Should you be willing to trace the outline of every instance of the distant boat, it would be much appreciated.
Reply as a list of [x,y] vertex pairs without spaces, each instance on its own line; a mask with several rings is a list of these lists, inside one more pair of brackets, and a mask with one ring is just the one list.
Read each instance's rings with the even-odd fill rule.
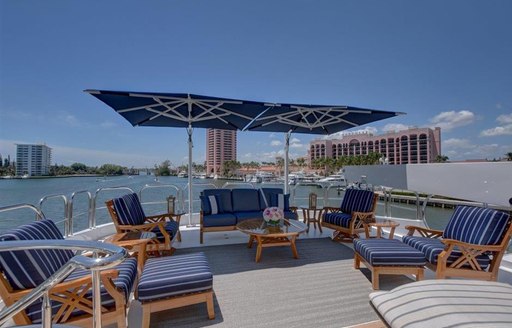
[[323,186],[328,186],[345,187],[347,186],[347,182],[344,175],[340,173],[336,173],[338,174],[329,175],[329,176],[318,180],[318,183],[322,185]]
[[25,174],[21,176],[22,179],[26,179],[30,177],[30,175],[29,174]]
[[188,176],[187,172],[183,171],[182,171],[178,173],[178,177],[181,178],[188,178]]

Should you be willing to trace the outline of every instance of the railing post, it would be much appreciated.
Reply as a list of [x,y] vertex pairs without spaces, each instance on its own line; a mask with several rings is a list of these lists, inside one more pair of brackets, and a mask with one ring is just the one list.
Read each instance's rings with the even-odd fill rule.
[[50,328],[52,325],[52,310],[49,293],[48,289],[43,295],[42,306],[41,304],[42,314],[42,327],[45,328]]

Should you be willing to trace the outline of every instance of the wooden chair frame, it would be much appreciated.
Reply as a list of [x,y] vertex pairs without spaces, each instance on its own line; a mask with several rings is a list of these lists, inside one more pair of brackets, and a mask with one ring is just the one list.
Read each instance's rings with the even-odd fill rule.
[[[93,305],[92,300],[85,297],[92,287],[92,281],[91,274],[74,280],[62,282],[50,290],[50,300],[60,302],[61,306],[51,321],[54,323],[63,323],[85,327],[92,327]],[[116,323],[118,328],[126,328],[126,317],[127,301],[122,291],[117,289],[113,281],[118,275],[118,270],[111,269],[101,271],[101,281],[107,291],[112,297],[115,303],[114,307],[110,309],[102,307],[102,324],[105,325]],[[32,289],[14,290],[3,274],[0,274],[0,295],[8,307],[32,291]],[[16,325],[30,325],[32,323],[24,310],[12,317]],[[86,313],[79,316],[71,316],[73,311],[77,309]]]
[[[507,249],[512,233],[512,225],[510,220],[499,245],[482,245],[472,244],[450,239],[441,239],[445,246],[444,250],[438,255],[437,265],[427,262],[427,266],[436,273],[436,278],[442,279],[448,277],[456,277],[478,279],[492,281],[497,281],[501,260]],[[408,236],[413,236],[416,231],[423,237],[440,239],[442,235],[443,231],[424,228],[416,226],[405,226],[408,231]],[[476,257],[483,254],[491,255],[491,261],[487,270],[484,270],[477,261]],[[455,248],[462,253],[460,257],[451,264],[446,263]]]
[[[174,215],[170,213],[166,213],[152,216],[146,216],[144,220],[145,223],[140,225],[122,225],[120,221],[114,206],[113,200],[107,200],[106,205],[115,226],[117,233],[121,233],[135,231],[151,232],[153,229],[158,227],[164,238],[164,242],[156,241],[153,243],[148,243],[146,251],[167,251],[172,253],[172,242],[173,240],[165,229],[166,222],[174,219]],[[181,241],[181,234],[178,229],[177,236],[178,241]],[[178,225],[181,223],[177,220]]]
[[351,218],[349,227],[347,228],[332,224],[324,222],[323,219],[326,214],[331,213],[342,213],[341,209],[336,207],[323,207],[323,213],[320,215],[321,219],[321,226],[334,230],[333,240],[344,242],[351,242],[355,238],[359,238],[359,233],[365,233],[365,224],[375,222],[375,215],[376,207],[378,199],[378,195],[374,194],[373,198],[372,207],[370,212],[351,212]]
[[[180,295],[169,298],[141,303],[142,307],[142,328],[149,328],[151,313],[162,311],[205,302],[207,307],[208,318],[211,320],[215,318],[214,304],[213,299],[214,294],[213,289],[205,291]],[[135,293],[135,299],[137,299],[137,290]]]

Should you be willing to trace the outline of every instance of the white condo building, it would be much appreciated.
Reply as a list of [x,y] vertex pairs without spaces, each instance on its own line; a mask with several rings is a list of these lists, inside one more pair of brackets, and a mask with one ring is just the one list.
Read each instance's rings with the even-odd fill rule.
[[32,176],[39,176],[48,175],[51,163],[51,148],[43,144],[16,144],[17,148],[16,153],[16,175],[21,176],[25,175]]

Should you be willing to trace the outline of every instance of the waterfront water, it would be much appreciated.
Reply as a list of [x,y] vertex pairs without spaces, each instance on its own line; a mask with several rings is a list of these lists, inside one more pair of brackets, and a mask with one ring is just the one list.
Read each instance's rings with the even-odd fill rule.
[[[34,179],[0,179],[0,207],[9,205],[26,203],[38,206],[41,198],[50,195],[63,195],[70,201],[72,193],[79,191],[89,191],[93,197],[97,193],[96,207],[100,209],[95,212],[97,224],[110,222],[110,218],[104,206],[104,201],[126,193],[126,190],[109,191],[101,189],[124,186],[138,192],[146,186],[142,194],[142,202],[153,202],[158,204],[148,204],[143,207],[150,214],[164,211],[166,207],[165,199],[170,195],[178,196],[176,189],[172,185],[183,192],[184,201],[188,201],[187,184],[189,179],[174,177],[159,177],[157,182],[154,176],[142,176],[98,177],[77,177]],[[292,188],[292,204],[296,206],[307,206],[309,192],[316,192],[319,197],[319,205],[339,206],[343,193],[334,188],[327,190],[313,186],[298,186]],[[78,193],[73,200],[73,211],[75,219],[73,223],[73,231],[78,231],[87,227],[88,223],[87,207],[88,199],[86,193]],[[14,212],[0,213],[0,232],[27,222],[34,220],[34,214],[28,210],[19,210]],[[63,228],[64,214],[64,200],[60,197],[53,197],[46,200],[41,207],[46,216],[53,219]],[[199,197],[200,190],[214,186],[221,187],[226,183],[234,181],[204,179],[193,179],[194,186],[193,199],[193,211],[198,213],[200,208]],[[431,228],[442,229],[451,214],[452,210],[427,207],[427,220]],[[391,211],[392,216],[406,218],[416,218],[415,205],[393,204]],[[384,206],[379,204],[377,214],[384,215]],[[329,200],[324,203],[322,199],[326,192]],[[186,209],[189,205],[182,203],[178,206]]]

